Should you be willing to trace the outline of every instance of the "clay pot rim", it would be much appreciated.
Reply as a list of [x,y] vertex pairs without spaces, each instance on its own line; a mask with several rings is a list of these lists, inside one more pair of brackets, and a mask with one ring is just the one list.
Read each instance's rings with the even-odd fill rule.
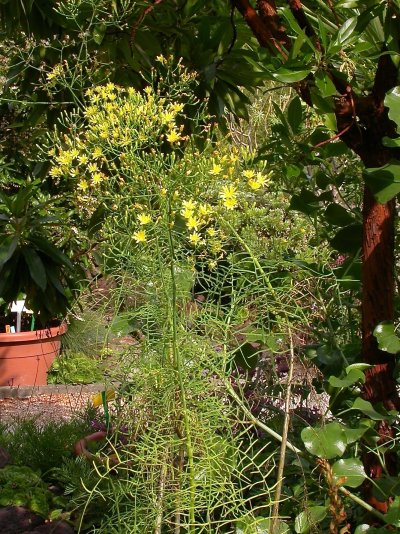
[[20,332],[18,333],[0,333],[0,344],[6,343],[15,344],[19,342],[23,342],[50,339],[59,336],[63,334],[67,331],[67,326],[66,322],[61,322],[59,325],[52,327],[37,330]]

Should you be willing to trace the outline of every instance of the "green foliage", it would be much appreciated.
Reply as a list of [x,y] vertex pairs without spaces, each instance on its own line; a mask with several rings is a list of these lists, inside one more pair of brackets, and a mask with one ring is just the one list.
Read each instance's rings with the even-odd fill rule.
[[96,382],[102,382],[104,379],[104,374],[101,367],[101,361],[92,357],[90,357],[81,352],[64,351],[53,363],[48,372],[48,383],[57,384],[88,384]]
[[17,466],[26,466],[37,473],[41,473],[46,480],[52,480],[51,470],[61,465],[64,459],[73,457],[73,444],[89,432],[90,427],[84,419],[77,419],[69,422],[61,421],[53,421],[40,424],[33,419],[18,420],[12,427],[2,427],[0,435],[0,445],[10,452],[13,464]]
[[27,507],[31,511],[36,513],[44,517],[48,516],[50,510],[51,496],[46,484],[41,479],[31,468],[24,466],[8,465],[0,470],[0,506],[6,506],[11,505]]
[[73,300],[74,278],[76,270],[70,260],[56,244],[55,228],[61,229],[65,222],[60,219],[62,212],[57,205],[38,191],[38,183],[34,182],[19,189],[18,193],[8,195],[5,191],[0,194],[0,272],[1,276],[0,295],[6,308],[22,294],[26,296],[26,307],[39,315],[43,323],[50,319],[64,315],[68,305]]

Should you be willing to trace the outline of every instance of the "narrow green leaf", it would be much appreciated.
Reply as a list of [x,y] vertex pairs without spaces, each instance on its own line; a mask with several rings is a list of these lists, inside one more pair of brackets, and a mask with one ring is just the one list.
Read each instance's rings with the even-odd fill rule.
[[293,133],[295,133],[299,130],[303,120],[303,113],[300,98],[296,96],[296,97],[292,99],[288,107],[287,112],[287,119]]
[[318,71],[315,76],[315,81],[316,85],[319,90],[322,97],[324,98],[332,96],[336,94],[337,92],[336,88],[332,81],[328,75],[326,71]]
[[283,67],[274,72],[271,72],[271,76],[278,81],[285,83],[293,83],[298,82],[306,78],[310,73],[311,69],[304,70],[300,70],[294,69],[293,70]]
[[18,238],[15,236],[8,236],[2,240],[0,247],[0,268],[11,258],[15,251],[18,243]]
[[40,288],[44,291],[47,285],[47,280],[46,271],[43,263],[40,257],[34,249],[26,247],[22,247],[21,251],[25,259],[29,269],[30,276]]

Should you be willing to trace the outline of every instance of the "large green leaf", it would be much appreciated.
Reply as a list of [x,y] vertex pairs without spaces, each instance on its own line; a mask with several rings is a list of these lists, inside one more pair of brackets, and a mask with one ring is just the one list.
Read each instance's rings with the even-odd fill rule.
[[388,352],[392,354],[397,354],[400,350],[400,339],[396,334],[394,325],[390,322],[382,322],[376,326],[373,333],[378,342],[379,349],[383,351]]
[[22,247],[21,251],[24,257],[29,270],[30,276],[39,287],[44,291],[47,285],[47,280],[46,271],[43,263],[40,257],[34,249],[27,247]]
[[360,459],[356,458],[350,458],[348,459],[341,459],[335,462],[332,466],[332,471],[336,480],[342,477],[346,478],[342,485],[348,486],[354,488],[358,487],[362,484],[366,477],[364,467]]
[[384,102],[385,106],[389,108],[389,118],[397,124],[398,130],[400,129],[400,86],[397,86],[387,93]]
[[300,194],[296,194],[292,196],[290,204],[290,209],[304,213],[310,215],[321,209],[321,204],[317,196],[312,192],[305,189],[301,190]]
[[308,508],[304,511],[299,514],[295,519],[295,532],[298,534],[308,534],[308,532],[326,517],[327,513],[327,506],[314,506]]
[[344,378],[339,378],[335,376],[331,376],[328,381],[331,386],[337,388],[341,388],[348,387],[358,382],[365,383],[365,377],[364,373],[360,370],[356,369],[351,369]]
[[400,498],[398,495],[390,505],[388,511],[385,515],[385,519],[388,523],[397,526],[395,527],[400,527]]
[[377,420],[378,421],[388,419],[388,417],[379,413],[375,410],[370,402],[358,397],[353,404],[351,410],[355,410],[360,411],[368,417],[373,420]]
[[339,252],[348,253],[354,253],[361,248],[362,244],[362,225],[357,223],[343,227],[339,230],[334,237],[330,242],[332,247]]
[[3,265],[11,258],[15,251],[18,243],[18,238],[15,236],[7,236],[2,240],[0,247],[0,270]]
[[352,215],[342,206],[338,204],[330,204],[326,209],[325,213],[325,217],[327,221],[331,224],[336,226],[343,227],[348,225],[354,223],[354,219]]
[[375,199],[380,203],[386,203],[396,196],[400,191],[400,161],[393,160],[384,166],[379,168],[368,168],[364,173],[364,179],[374,195]]
[[311,427],[305,427],[301,433],[301,437],[307,450],[312,454],[321,458],[331,459],[342,455],[345,451],[347,444],[347,439],[344,426],[336,422],[332,422],[322,427],[313,428]]

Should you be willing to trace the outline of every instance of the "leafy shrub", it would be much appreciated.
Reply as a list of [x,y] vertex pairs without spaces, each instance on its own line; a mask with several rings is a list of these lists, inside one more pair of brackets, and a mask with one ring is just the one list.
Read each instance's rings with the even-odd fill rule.
[[98,360],[90,357],[81,352],[73,352],[67,351],[54,361],[48,373],[48,383],[57,384],[87,384],[102,381],[104,377]]

